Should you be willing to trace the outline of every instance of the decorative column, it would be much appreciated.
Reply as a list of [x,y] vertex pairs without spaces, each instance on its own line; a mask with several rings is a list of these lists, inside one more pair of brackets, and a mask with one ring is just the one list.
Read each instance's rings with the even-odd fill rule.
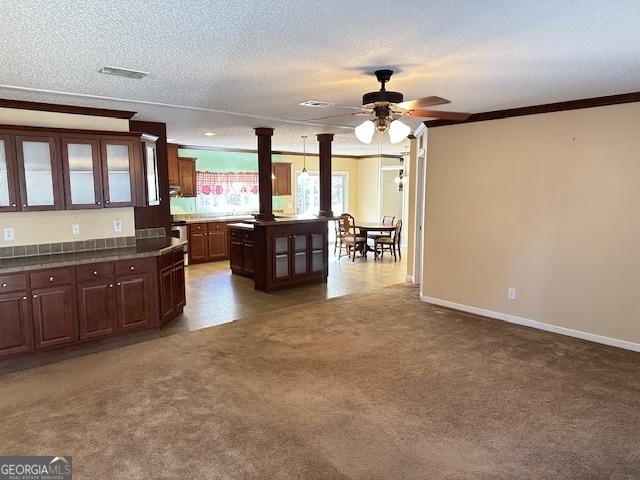
[[317,138],[319,142],[319,205],[320,207],[319,216],[328,217],[333,217],[331,195],[332,166],[331,168],[332,154],[331,146],[335,134],[326,133],[324,134],[317,134]]
[[258,167],[259,197],[259,213],[254,217],[259,220],[274,220],[272,201],[272,160],[271,139],[274,130],[271,128],[254,128],[257,139]]

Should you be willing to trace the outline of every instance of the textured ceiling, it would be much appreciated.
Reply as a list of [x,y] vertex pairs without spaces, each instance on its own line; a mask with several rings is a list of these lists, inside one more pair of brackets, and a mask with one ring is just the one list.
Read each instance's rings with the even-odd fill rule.
[[[169,135],[182,143],[247,148],[255,148],[254,126],[275,127],[274,149],[301,150],[300,136],[332,131],[338,135],[333,148],[338,153],[375,153],[378,147],[359,144],[349,127],[363,120],[350,118],[315,121],[309,119],[349,111],[338,107],[315,109],[297,105],[309,99],[359,106],[362,93],[377,89],[375,78],[364,74],[378,67],[394,67],[398,71],[388,87],[404,93],[406,99],[435,94],[453,101],[442,109],[475,112],[640,90],[640,1],[395,1],[296,0],[208,1],[185,0],[125,1],[62,0],[50,1],[3,0],[0,4],[0,97],[123,109],[140,112],[136,118],[167,122]],[[106,64],[151,72],[150,76],[139,81],[98,74],[97,70]],[[382,145],[384,153],[397,153],[403,146]],[[203,137],[205,130],[219,133],[216,137]]]

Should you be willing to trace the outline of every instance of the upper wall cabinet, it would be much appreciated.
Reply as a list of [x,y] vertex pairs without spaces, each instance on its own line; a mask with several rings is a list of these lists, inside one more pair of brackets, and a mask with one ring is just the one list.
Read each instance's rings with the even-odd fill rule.
[[25,211],[36,210],[53,210],[62,208],[62,185],[61,171],[58,152],[58,143],[55,136],[18,135],[14,138],[16,143],[20,187],[21,209]]
[[15,156],[14,154],[15,150],[12,137],[8,135],[0,135],[0,211],[16,211],[19,209],[17,192],[18,188],[18,182],[16,169]]
[[157,163],[155,151],[155,137],[129,132],[105,132],[27,127],[0,126],[0,211],[17,211],[67,209],[81,209],[157,205],[160,199],[157,183]]
[[118,140],[101,140],[102,156],[104,199],[105,207],[121,207],[134,205],[134,185],[135,167],[134,163],[136,148],[135,142]]
[[158,175],[158,168],[156,144],[157,137],[146,134],[142,136],[143,178],[143,184],[142,189],[145,194],[145,206],[155,206],[161,203]]
[[101,208],[103,200],[102,193],[99,141],[88,139],[72,139],[62,138],[62,151],[65,193],[65,204],[67,209],[78,209]]

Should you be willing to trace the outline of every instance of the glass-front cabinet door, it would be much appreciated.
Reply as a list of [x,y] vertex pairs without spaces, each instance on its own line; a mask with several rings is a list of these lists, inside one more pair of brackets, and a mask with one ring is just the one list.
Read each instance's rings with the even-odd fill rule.
[[20,183],[21,206],[23,211],[34,210],[51,210],[61,208],[61,195],[62,188],[60,164],[58,160],[56,139],[52,137],[16,136],[18,168]]
[[297,234],[293,236],[294,255],[294,259],[293,272],[294,276],[299,276],[306,275],[308,270],[307,238],[308,238],[307,234]]
[[145,170],[147,206],[152,206],[159,205],[161,200],[160,195],[158,176],[158,171],[156,151],[156,146],[155,142],[147,141],[143,141],[144,165]]
[[62,139],[62,150],[65,191],[65,204],[68,209],[102,208],[102,193],[100,159],[98,142],[94,140]]
[[103,181],[104,203],[104,207],[113,207],[132,206],[134,203],[133,193],[134,181],[133,171],[134,151],[134,143],[129,141],[107,140],[101,141],[102,153],[102,173]]
[[290,247],[289,245],[290,235],[273,236],[274,248],[274,279],[277,281],[285,280],[289,278],[289,265]]
[[7,135],[0,135],[0,211],[18,211],[17,186],[17,180],[15,168],[15,163],[13,143],[11,137]]
[[324,271],[324,259],[325,251],[324,251],[326,242],[324,234],[320,233],[312,233],[311,236],[311,256],[312,254],[311,268],[312,272],[316,273]]

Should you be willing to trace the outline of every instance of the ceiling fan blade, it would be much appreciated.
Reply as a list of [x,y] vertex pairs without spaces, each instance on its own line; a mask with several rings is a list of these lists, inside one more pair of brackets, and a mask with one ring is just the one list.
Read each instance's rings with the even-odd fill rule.
[[422,108],[436,105],[440,105],[450,103],[450,101],[446,99],[440,97],[434,96],[430,96],[412,100],[405,101],[396,105],[403,109],[408,110],[412,110],[418,108]]
[[438,118],[442,119],[459,121],[463,121],[469,118],[472,115],[469,113],[446,111],[433,110],[421,109],[414,109],[414,110],[401,114],[405,116],[428,118]]

